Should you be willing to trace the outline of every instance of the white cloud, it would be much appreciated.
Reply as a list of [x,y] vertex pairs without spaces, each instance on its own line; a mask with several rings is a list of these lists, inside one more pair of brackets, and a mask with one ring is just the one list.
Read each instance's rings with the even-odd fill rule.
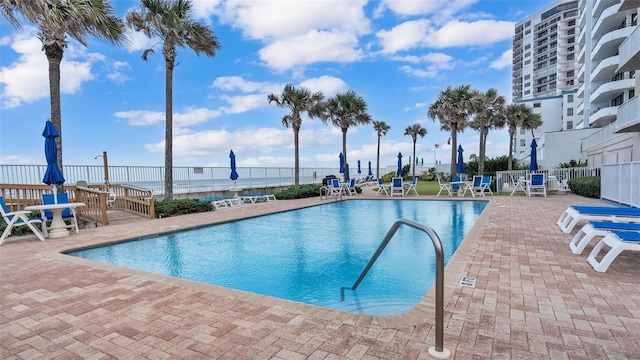
[[430,20],[420,19],[405,22],[389,30],[380,30],[376,34],[382,47],[382,53],[391,54],[416,48],[430,47],[435,48],[443,48],[482,45],[489,45],[501,41],[509,39],[513,36],[514,26],[513,22],[490,20],[482,20],[471,22],[465,22],[454,20],[448,22],[440,28],[436,28]]
[[330,76],[325,75],[317,78],[311,78],[304,81],[300,83],[300,85],[309,89],[313,92],[322,91],[323,95],[327,98],[332,96],[339,92],[342,92],[348,90],[348,86],[342,79]]
[[242,29],[244,35],[249,38],[261,40],[267,42],[284,38],[294,37],[308,33],[313,30],[341,29],[356,34],[364,34],[370,31],[370,22],[364,13],[364,7],[368,1],[362,0],[341,1],[337,0],[311,1],[270,1],[234,0],[225,2],[224,11],[221,15],[222,21],[230,23],[235,27]]
[[259,51],[260,58],[265,62],[267,66],[278,71],[282,71],[316,62],[333,61],[340,63],[346,63],[355,61],[362,58],[363,54],[361,50],[357,49],[358,43],[358,39],[355,34],[347,32],[335,31],[330,32],[313,30],[303,35],[288,38],[274,42],[266,46]]
[[238,76],[223,76],[215,79],[212,85],[215,88],[230,91],[238,90],[244,93],[249,93],[259,91],[264,91],[272,86],[272,84],[265,82],[252,82]]
[[494,43],[512,38],[514,31],[514,23],[506,21],[486,20],[481,20],[473,22],[463,22],[454,20],[449,22],[436,31],[432,31],[424,40],[425,45],[436,48],[457,47],[477,45],[489,45]]
[[115,115],[117,118],[126,119],[129,125],[136,126],[142,126],[153,125],[165,121],[165,114],[162,112],[157,112],[138,110],[134,110],[132,111],[126,111],[116,112]]
[[230,106],[224,106],[219,108],[221,112],[229,114],[235,114],[242,113],[257,109],[261,107],[266,107],[268,104],[267,98],[267,94],[251,94],[253,95],[233,96],[222,95],[221,99],[225,100]]
[[491,63],[489,67],[493,69],[500,70],[504,69],[504,68],[512,65],[512,57],[513,52],[512,49],[511,49],[504,52],[499,59],[497,59]]

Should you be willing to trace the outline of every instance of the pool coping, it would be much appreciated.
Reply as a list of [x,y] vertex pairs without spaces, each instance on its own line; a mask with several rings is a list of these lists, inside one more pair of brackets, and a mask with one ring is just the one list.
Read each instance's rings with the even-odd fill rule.
[[[207,293],[218,296],[245,301],[263,306],[277,308],[341,324],[387,328],[403,327],[435,322],[435,283],[430,289],[420,303],[410,310],[401,314],[393,315],[364,315],[292,301],[280,298],[184,279],[94,261],[63,254],[66,252],[144,237],[185,230],[293,210],[326,204],[328,202],[311,202],[295,202],[295,206],[273,211],[261,204],[244,206],[252,206],[263,207],[264,212],[243,216],[230,218],[214,219],[210,222],[198,223],[191,225],[182,225],[170,219],[176,220],[181,217],[158,219],[167,222],[163,227],[149,227],[150,231],[137,235],[124,235],[111,239],[95,239],[44,250],[38,254],[53,260],[63,261],[87,267],[113,272],[131,277],[130,284],[136,284],[151,281]],[[387,198],[360,196],[355,199],[346,198],[342,201],[367,200],[387,201],[391,200],[410,201],[483,201],[487,204],[453,255],[445,266],[444,297],[443,307],[446,308],[456,288],[460,286],[459,281],[461,277],[466,276],[465,270],[470,254],[474,252],[481,234],[489,215],[493,201],[490,197],[460,200],[448,198]],[[231,214],[235,209],[231,209],[215,212]],[[197,217],[198,213],[184,216]]]

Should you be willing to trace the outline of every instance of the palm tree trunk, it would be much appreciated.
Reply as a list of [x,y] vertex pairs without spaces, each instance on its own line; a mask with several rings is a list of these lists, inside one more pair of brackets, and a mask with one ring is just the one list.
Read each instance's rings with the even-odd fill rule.
[[514,134],[514,130],[513,132],[510,128],[509,133],[510,140],[509,147],[508,166],[508,170],[510,171],[512,170],[513,154],[513,148]]
[[[61,111],[60,78],[60,66],[63,55],[63,48],[54,44],[50,45],[44,45],[44,49],[48,62],[49,70],[48,68],[50,93],[50,118],[59,135],[56,139],[57,153],[57,163],[60,171],[63,173],[62,140]],[[57,191],[63,191],[61,185]]]
[[376,175],[376,179],[378,179],[380,178],[379,174],[380,164],[379,166],[380,158],[380,143],[381,137],[382,136],[378,135],[377,154],[377,160]]
[[413,159],[410,165],[411,165],[413,171],[412,175],[414,179],[415,177],[415,172],[416,154],[416,142],[417,138],[414,138],[413,143]]
[[299,185],[299,132],[300,128],[299,124],[297,127],[294,123],[293,125],[294,139],[294,186],[296,189]]
[[488,130],[486,128],[482,128],[480,131],[480,147],[479,151],[478,168],[478,175],[483,175],[484,171],[484,167],[486,148],[486,142]]
[[166,120],[165,129],[165,174],[164,195],[166,200],[172,200],[172,186],[173,188],[172,165],[172,77],[174,66],[174,59],[168,58],[164,60],[166,65],[165,80],[166,103],[165,110],[165,116]]
[[343,146],[343,152],[345,167],[345,171],[343,175],[345,183],[346,182],[348,181],[347,176],[346,167],[348,163],[347,158],[346,146],[347,132],[347,128],[342,128]]
[[456,174],[457,169],[456,168],[456,164],[457,142],[457,127],[455,123],[454,122],[451,126],[451,145],[452,143],[450,170],[451,178],[452,178],[457,175]]

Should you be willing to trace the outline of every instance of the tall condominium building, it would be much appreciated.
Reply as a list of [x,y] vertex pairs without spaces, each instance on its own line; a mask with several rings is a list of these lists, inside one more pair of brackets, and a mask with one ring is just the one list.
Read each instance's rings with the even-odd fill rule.
[[[516,23],[513,45],[513,101],[526,104],[542,117],[543,125],[532,133],[518,128],[514,149],[515,158],[526,164],[532,138],[538,142],[538,161],[542,168],[550,168],[571,160],[588,160],[591,166],[609,162],[639,160],[640,144],[635,144],[636,154],[633,158],[633,142],[638,142],[638,133],[617,136],[610,125],[616,120],[620,106],[635,96],[635,69],[622,68],[618,49],[637,27],[636,19],[640,0],[581,0],[577,1],[559,0]],[[640,40],[628,44],[637,52],[640,47]],[[621,149],[612,155],[613,148]]]
[[[579,159],[581,155],[579,150],[571,151],[570,146],[558,151],[558,147],[547,143],[545,134],[576,128],[579,118],[575,109],[578,104],[576,92],[578,86],[576,76],[579,66],[577,59],[579,51],[577,44],[579,32],[578,21],[578,0],[559,0],[529,16],[516,24],[513,42],[513,81],[512,94],[513,102],[521,102],[531,107],[534,112],[541,115],[543,122],[542,126],[532,132],[519,128],[516,133],[513,152],[516,159],[525,164],[529,162],[530,147],[533,137],[538,144],[538,162],[541,167],[555,166],[560,162],[568,162],[572,159]],[[563,154],[563,157],[547,156],[553,148],[555,154]],[[566,138],[568,142],[575,143],[576,139]]]
[[[640,68],[632,59],[632,55],[637,55],[640,45],[639,37],[637,33],[639,0],[600,1],[579,0],[579,26],[582,30],[578,38],[580,68],[576,74],[580,84],[577,94],[579,104],[576,111],[580,117],[580,126],[587,128],[597,128],[599,131],[582,141],[582,148],[590,165],[598,166],[602,164],[640,160],[640,145],[637,98],[635,99],[637,85],[636,72]],[[620,128],[621,123],[617,122],[621,110],[631,110],[636,112],[635,124],[626,122],[626,126]],[[626,104],[633,100],[634,105]],[[630,114],[623,113],[624,118]]]
[[576,88],[575,81],[575,73],[578,69],[576,60],[578,53],[578,49],[576,45],[578,37],[578,0],[564,0],[543,9],[516,24],[515,35],[513,41],[513,101],[559,95],[562,91]]

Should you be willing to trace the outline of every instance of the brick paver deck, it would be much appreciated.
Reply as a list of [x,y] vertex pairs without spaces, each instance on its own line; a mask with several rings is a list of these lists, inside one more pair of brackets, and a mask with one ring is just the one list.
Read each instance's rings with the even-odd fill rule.
[[[434,323],[432,293],[415,309],[405,314],[387,317],[362,316],[108,265],[62,255],[59,251],[69,249],[316,204],[318,198],[251,205],[207,213],[88,229],[68,237],[40,242],[33,236],[11,239],[0,247],[1,308],[0,313],[0,359],[174,359],[429,359],[428,348],[434,345]],[[563,234],[554,223],[562,212],[570,204],[604,204],[599,201],[568,194],[538,198],[497,196],[487,198],[490,202],[445,271],[444,345],[456,359],[640,359],[640,253],[621,254],[606,273],[596,273],[585,260],[591,246],[581,255],[571,254],[568,244],[573,234]],[[463,275],[477,280],[474,288],[457,285]]]

